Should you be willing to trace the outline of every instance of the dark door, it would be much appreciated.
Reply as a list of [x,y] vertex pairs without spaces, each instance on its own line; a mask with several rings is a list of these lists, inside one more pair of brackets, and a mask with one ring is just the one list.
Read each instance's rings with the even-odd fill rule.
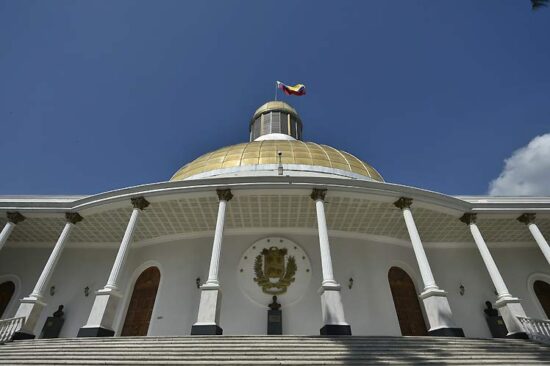
[[544,311],[547,319],[550,315],[550,284],[540,280],[534,282],[533,287],[536,295]]
[[15,289],[15,285],[12,281],[8,281],[0,284],[0,318],[2,317],[14,293]]
[[121,334],[123,336],[146,336],[148,331],[151,317],[158,289],[160,278],[160,271],[155,267],[150,267],[141,273],[136,281]]
[[391,267],[388,273],[388,277],[392,295],[402,335],[407,336],[418,336],[427,335],[427,331],[415,287],[413,281],[405,271],[398,267]]

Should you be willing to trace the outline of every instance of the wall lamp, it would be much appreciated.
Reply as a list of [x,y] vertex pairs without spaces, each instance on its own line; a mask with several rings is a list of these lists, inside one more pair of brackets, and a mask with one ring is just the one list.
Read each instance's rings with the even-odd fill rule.
[[351,289],[352,289],[354,281],[353,278],[349,278],[348,284],[348,288]]
[[195,283],[196,281],[196,286],[198,290],[200,287],[201,280],[200,277],[197,277]]
[[465,292],[465,288],[463,284],[460,284],[459,289],[459,293],[462,297],[463,296]]

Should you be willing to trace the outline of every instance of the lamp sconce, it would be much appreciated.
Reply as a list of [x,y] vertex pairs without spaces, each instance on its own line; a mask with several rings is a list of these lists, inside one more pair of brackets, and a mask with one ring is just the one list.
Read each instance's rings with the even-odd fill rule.
[[354,281],[353,278],[350,277],[348,283],[348,288],[351,289],[352,289]]
[[55,294],[56,289],[55,286],[51,286],[49,292],[51,296],[54,296]]
[[465,288],[463,284],[460,284],[459,289],[459,293],[462,297],[463,296],[465,292]]
[[282,176],[284,174],[282,162],[282,152],[280,151],[278,151],[278,175]]
[[90,289],[87,285],[84,289],[84,293],[85,297],[88,297],[89,295]]
[[201,280],[200,277],[197,277],[195,283],[196,281],[196,285],[197,289],[199,289],[201,284]]

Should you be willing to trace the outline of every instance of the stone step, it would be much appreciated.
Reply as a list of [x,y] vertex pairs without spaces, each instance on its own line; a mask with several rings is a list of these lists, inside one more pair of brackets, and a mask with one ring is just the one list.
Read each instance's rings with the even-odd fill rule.
[[333,338],[316,336],[209,336],[200,337],[184,336],[180,337],[134,337],[50,339],[17,341],[0,346],[0,365],[166,365],[188,365],[192,364],[211,365],[227,364],[256,365],[372,365],[433,365],[437,364],[462,365],[550,365],[550,346],[524,340],[417,337],[337,337]]
[[[256,360],[249,362],[245,362],[241,360],[225,360],[222,365],[326,365],[424,365],[483,365],[506,366],[529,365],[550,365],[550,362],[537,360],[531,361],[522,361],[518,362],[514,360],[485,361],[481,360],[459,360],[449,359],[444,362],[440,360],[431,361],[427,360],[410,359],[390,360],[325,360],[318,362],[313,362],[309,360],[269,361],[260,361]],[[177,360],[160,362],[153,360],[144,361],[137,363],[134,361],[97,361],[93,360],[81,361],[74,361],[61,359],[48,361],[36,360],[14,363],[9,362],[5,363],[0,360],[0,365],[100,365],[123,365],[127,366],[142,365],[220,365],[220,361],[194,361],[190,362]]]
[[[189,352],[185,353],[177,352],[166,353],[162,352],[150,352],[128,353],[121,351],[94,353],[92,354],[84,352],[78,353],[61,351],[54,353],[26,353],[22,354],[18,353],[2,352],[1,355],[3,359],[14,358],[32,358],[38,355],[43,358],[70,357],[76,359],[86,359],[93,355],[94,358],[107,358],[111,357],[116,358],[122,357],[127,358],[140,358],[154,356],[157,358],[171,357],[194,358],[241,358],[252,356],[257,357],[264,357],[291,358],[296,357],[300,358],[307,357],[313,358],[322,357],[364,357],[368,356],[385,357],[393,357],[396,355],[419,356],[433,358],[439,358],[447,356],[432,352],[415,352],[411,353],[397,352],[386,352],[382,350],[374,352],[350,352],[342,351],[336,352],[332,351],[322,352],[299,352],[301,351],[279,353],[277,352],[256,352],[252,351],[238,352],[225,352],[207,353]],[[524,352],[511,351],[504,353],[497,353],[486,352],[474,353],[465,351],[463,352],[452,352],[454,358],[481,358],[490,359],[527,357],[525,358],[535,357],[539,359],[550,359],[550,354],[539,354]]]

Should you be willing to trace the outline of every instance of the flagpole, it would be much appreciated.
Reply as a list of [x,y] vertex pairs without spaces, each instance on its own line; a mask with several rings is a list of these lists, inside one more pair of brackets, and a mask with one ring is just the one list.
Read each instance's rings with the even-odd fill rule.
[[276,85],[275,94],[275,101],[277,101],[278,91],[278,86],[276,82],[275,87]]

